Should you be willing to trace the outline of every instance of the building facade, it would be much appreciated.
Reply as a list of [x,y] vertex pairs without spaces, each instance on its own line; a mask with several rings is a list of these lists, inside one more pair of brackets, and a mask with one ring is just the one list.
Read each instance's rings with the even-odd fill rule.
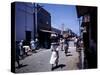
[[39,5],[37,3],[37,38],[39,39],[40,47],[45,48],[50,48],[50,42],[51,44],[50,39],[51,33],[47,32],[50,31],[51,31],[51,16],[49,12],[44,9]]
[[49,44],[50,46],[50,41],[48,41],[50,38],[50,33],[49,34],[46,32],[40,31],[43,30],[48,30],[50,31],[51,29],[51,18],[50,13],[49,13],[43,8],[39,5],[35,3],[30,3],[26,2],[28,3],[22,2],[15,2],[15,31],[16,41],[24,40],[29,41],[32,39],[34,39],[35,41],[36,37],[39,41],[40,48],[41,47],[49,48],[50,47]]
[[81,36],[83,37],[84,49],[85,58],[83,59],[85,60],[84,63],[84,68],[97,68],[97,7],[82,6],[76,6],[77,11],[78,19],[82,18],[82,21],[80,22],[82,22],[80,26],[80,32],[82,35]]
[[33,36],[34,32],[34,26],[33,13],[33,8],[31,3],[17,2],[15,2],[15,27],[16,41],[24,40],[28,40],[35,37],[34,36],[34,34]]

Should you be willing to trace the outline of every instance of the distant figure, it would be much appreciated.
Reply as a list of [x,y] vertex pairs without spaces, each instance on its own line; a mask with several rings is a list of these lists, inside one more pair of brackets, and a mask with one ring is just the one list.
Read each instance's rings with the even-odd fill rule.
[[64,39],[64,44],[63,49],[64,49],[66,56],[68,52],[68,43],[67,39]]
[[24,54],[23,44],[23,40],[22,39],[19,43],[20,55],[23,56]]
[[37,37],[35,40],[35,49],[38,49],[39,41]]
[[74,40],[74,46],[78,45],[77,44],[78,39],[75,37]]
[[76,51],[79,51],[83,49],[83,40],[79,38],[77,42]]
[[55,63],[57,67],[59,60],[58,61],[59,58],[59,54],[58,49],[59,51],[57,38],[56,34],[52,34],[51,37],[51,43],[52,41],[51,46],[51,50],[52,52],[50,60],[50,64],[52,65],[51,70],[53,70],[53,67]]
[[25,51],[25,55],[29,56],[27,55],[29,55],[28,52],[31,52],[30,46],[26,46],[28,45],[24,46],[23,47]]
[[15,52],[16,56],[16,61],[18,65],[18,68],[20,68],[22,64],[20,64],[20,48],[18,43],[16,43],[16,54]]
[[65,55],[67,55],[69,46],[69,37],[66,33],[64,36],[64,43],[63,50],[65,51]]
[[35,52],[35,41],[33,39],[30,41],[30,45],[32,46],[30,46],[32,51]]
[[60,47],[61,51],[63,51],[64,39],[62,38],[60,38]]

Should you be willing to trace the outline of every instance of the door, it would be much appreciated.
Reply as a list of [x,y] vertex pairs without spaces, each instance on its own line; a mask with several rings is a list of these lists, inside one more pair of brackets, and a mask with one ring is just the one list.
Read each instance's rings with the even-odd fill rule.
[[26,41],[30,41],[31,39],[31,31],[26,31]]

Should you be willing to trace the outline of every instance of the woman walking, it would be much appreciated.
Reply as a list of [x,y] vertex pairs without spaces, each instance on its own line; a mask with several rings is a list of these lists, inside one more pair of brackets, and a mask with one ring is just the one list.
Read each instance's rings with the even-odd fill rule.
[[52,52],[50,60],[50,64],[52,65],[51,70],[53,70],[54,65],[58,66],[59,58],[59,54],[58,49],[59,51],[58,44],[57,36],[58,35],[54,34],[52,35],[51,36],[51,42],[52,40],[51,46],[51,50]]

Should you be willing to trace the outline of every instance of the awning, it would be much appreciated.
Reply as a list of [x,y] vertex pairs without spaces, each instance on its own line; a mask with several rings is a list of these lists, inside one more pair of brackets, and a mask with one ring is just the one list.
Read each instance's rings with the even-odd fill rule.
[[55,33],[57,32],[46,30],[39,29],[41,30],[39,31],[51,33]]

